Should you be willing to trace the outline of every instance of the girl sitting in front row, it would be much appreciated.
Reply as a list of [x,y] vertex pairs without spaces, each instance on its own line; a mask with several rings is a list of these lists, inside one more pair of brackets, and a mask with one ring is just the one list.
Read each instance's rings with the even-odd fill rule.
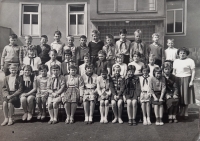
[[136,69],[135,66],[131,65],[129,65],[128,68],[127,77],[125,81],[125,94],[124,92],[125,97],[125,101],[127,101],[127,111],[129,120],[128,123],[131,127],[131,125],[136,125],[136,120],[135,122],[137,111],[137,100],[140,95],[140,83],[137,82],[139,82],[137,78],[136,80],[134,74]]
[[154,106],[154,110],[156,118],[156,123],[154,124],[158,125],[162,125],[164,124],[162,120],[163,116],[163,100],[166,89],[166,84],[165,79],[166,78],[162,77],[162,69],[158,67],[156,67],[153,72],[154,77],[151,77],[150,81],[149,82],[149,93],[153,96],[152,99],[152,103]]
[[149,88],[148,84],[149,84],[150,77],[149,75],[150,69],[148,65],[144,65],[146,66],[143,66],[141,70],[143,74],[143,75],[139,77],[141,89],[140,99],[143,115],[143,125],[151,125],[150,116],[150,105],[151,95],[152,94],[148,93]]

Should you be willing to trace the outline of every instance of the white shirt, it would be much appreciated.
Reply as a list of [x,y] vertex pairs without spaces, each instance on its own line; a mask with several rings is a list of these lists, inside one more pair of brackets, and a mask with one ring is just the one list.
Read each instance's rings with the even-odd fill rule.
[[153,71],[155,67],[160,67],[158,65],[154,64],[153,66],[149,64],[148,65],[150,69],[150,73],[149,74],[152,78],[153,76]]
[[131,65],[135,66],[136,69],[134,74],[137,75],[137,74],[141,74],[142,73],[141,70],[144,65],[144,63],[140,62],[137,63],[134,61],[130,63],[129,62],[128,66]]
[[83,74],[85,74],[85,65],[87,64],[83,64],[79,66],[79,73],[82,77]]
[[16,76],[13,76],[9,75],[9,78],[8,83],[10,91],[15,91],[15,84]]
[[56,64],[60,66],[61,69],[61,63],[59,61],[55,60],[56,61],[49,60],[49,61],[44,64],[47,65],[49,70],[47,74],[52,74],[50,73],[51,71],[50,70],[51,66]]
[[168,48],[165,50],[165,54],[166,60],[169,60],[174,61],[177,57],[177,53],[178,49],[174,48]]
[[192,72],[191,70],[195,68],[195,65],[194,60],[191,59],[191,58],[187,58],[183,60],[177,59],[175,60],[173,64],[173,68],[176,69],[176,72],[175,76],[178,77],[186,77],[191,76]]
[[[125,77],[127,73],[127,65],[124,63],[121,64],[117,63],[115,64],[114,64],[112,68],[112,72],[114,72],[113,69],[116,65],[119,65],[121,69],[121,70],[120,74],[122,78],[126,78]],[[111,74],[114,75],[114,74],[115,73]]]
[[[33,70],[34,71],[38,71],[38,66],[42,63],[40,57],[38,57],[32,58],[34,59],[30,62],[31,59],[27,56],[23,59],[23,64],[28,65],[32,65],[31,66]],[[32,64],[30,64],[30,63],[31,63]]]

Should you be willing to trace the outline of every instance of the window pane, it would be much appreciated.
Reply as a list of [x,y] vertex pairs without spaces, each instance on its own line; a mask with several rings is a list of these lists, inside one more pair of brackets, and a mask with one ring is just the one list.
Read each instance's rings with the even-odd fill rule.
[[140,0],[136,1],[138,2],[138,11],[147,11],[156,10],[156,8],[155,3],[156,5],[155,1],[157,0]]
[[78,25],[83,25],[84,23],[84,15],[83,14],[79,14],[78,17]]
[[32,15],[32,24],[38,24],[38,15]]
[[98,11],[101,12],[106,12],[104,13],[109,12],[114,12],[114,0],[98,0]]
[[176,9],[183,8],[184,1],[182,0],[178,0],[174,1],[168,1],[167,4],[167,9]]
[[24,5],[24,12],[38,12],[38,5],[32,6],[28,6]]
[[76,25],[70,25],[69,28],[69,35],[76,35]]
[[183,19],[182,14],[182,10],[176,10],[176,14],[175,25],[175,32],[182,32],[183,22],[182,24]]
[[37,25],[32,25],[32,35],[39,35],[39,26]]
[[84,5],[70,5],[70,9],[69,7],[70,11],[84,11]]
[[84,35],[85,34],[85,30],[84,25],[78,25],[78,35]]
[[70,25],[76,25],[76,15],[70,15]]
[[118,11],[134,11],[134,8],[135,0],[124,0],[122,1],[118,0]]
[[174,11],[167,11],[167,31],[168,33],[173,32],[174,32]]
[[21,34],[26,35],[30,35],[30,24],[23,24],[23,33]]
[[23,20],[23,24],[30,24],[30,14],[22,14],[24,15]]

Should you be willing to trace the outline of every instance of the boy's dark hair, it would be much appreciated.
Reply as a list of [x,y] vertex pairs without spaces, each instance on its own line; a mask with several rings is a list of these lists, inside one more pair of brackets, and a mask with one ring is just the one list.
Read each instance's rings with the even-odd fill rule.
[[49,70],[47,65],[43,64],[42,64],[38,66],[38,69],[39,71],[44,70],[46,69],[48,73]]
[[166,68],[172,69],[173,61],[169,60],[165,60],[162,66],[163,71],[165,67]]
[[41,35],[41,39],[42,38],[48,39],[47,35]]
[[98,53],[98,55],[101,54],[105,56],[106,56],[106,52],[104,50],[100,50]]
[[155,73],[157,72],[162,73],[162,69],[159,67],[155,67],[153,71],[153,75],[155,78]]
[[81,40],[81,38],[86,39],[88,38],[84,35],[81,35],[80,38]]
[[177,52],[177,55],[179,55],[180,51],[184,51],[188,57],[189,53],[190,55],[190,50],[189,52],[188,48],[184,47],[180,48],[179,48]]
[[85,66],[85,70],[88,68],[93,68],[94,70],[94,65],[90,63],[91,64],[86,64]]
[[141,73],[144,69],[148,71],[149,74],[150,72],[150,70],[149,65],[145,64],[146,65],[142,66],[141,71]]
[[108,34],[104,37],[114,39],[114,36],[110,34]]
[[71,50],[68,49],[64,51],[63,55],[65,56],[67,54],[71,56],[72,56],[72,54]]
[[137,51],[136,50],[133,54],[133,56],[136,55],[141,58],[141,53]]
[[10,38],[13,39],[17,39],[19,37],[15,34],[11,34],[9,37],[10,40]]
[[69,69],[76,69],[77,71],[77,66],[73,64],[71,64],[70,66],[69,64]]
[[52,65],[50,68],[50,70],[55,69],[59,69],[60,71],[60,66],[56,64]]
[[82,56],[85,58],[86,57],[90,58],[90,54],[88,53],[86,53]]
[[100,70],[101,74],[108,74],[108,70],[107,69],[104,69]]
[[131,71],[135,72],[136,68],[134,65],[130,65],[127,67],[127,71],[131,70]]
[[120,34],[127,34],[127,30],[125,29],[121,29],[119,33]]
[[54,32],[54,36],[56,34],[62,36],[61,32],[58,30]]
[[92,32],[92,36],[93,34],[97,35],[100,35],[100,32],[97,30],[93,30]]
[[57,51],[54,49],[53,49],[49,51],[49,55],[51,52],[55,52],[53,53],[57,54]]

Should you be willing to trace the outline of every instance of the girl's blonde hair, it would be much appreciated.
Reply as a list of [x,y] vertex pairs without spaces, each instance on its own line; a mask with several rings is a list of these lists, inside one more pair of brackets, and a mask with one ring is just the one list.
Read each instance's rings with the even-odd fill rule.
[[174,39],[167,39],[167,43],[170,41],[174,43]]
[[140,29],[136,29],[134,33],[135,36],[136,33],[141,34],[142,34],[142,31]]
[[154,36],[160,37],[159,33],[153,33],[152,35],[152,39]]

